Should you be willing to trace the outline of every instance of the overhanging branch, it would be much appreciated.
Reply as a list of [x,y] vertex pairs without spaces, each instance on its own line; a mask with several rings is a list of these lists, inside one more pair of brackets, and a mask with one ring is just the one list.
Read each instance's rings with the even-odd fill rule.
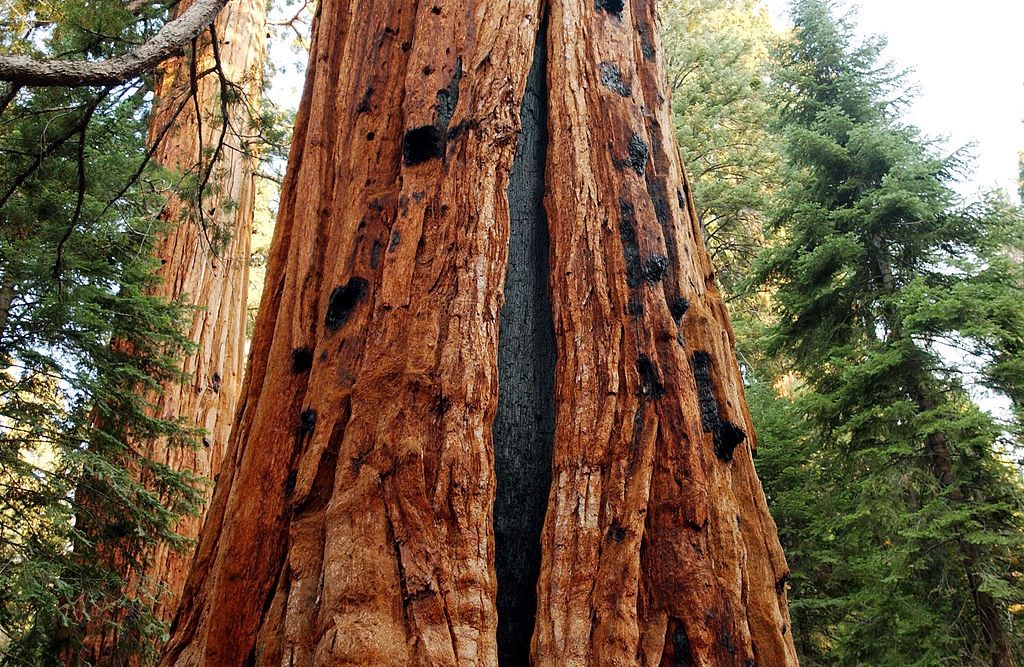
[[106,60],[88,61],[38,59],[20,55],[10,55],[0,56],[0,81],[7,81],[19,86],[48,86],[117,85],[153,69],[161,62],[178,53],[210,24],[226,4],[228,0],[197,0],[180,15],[164,25],[156,35],[133,51]]

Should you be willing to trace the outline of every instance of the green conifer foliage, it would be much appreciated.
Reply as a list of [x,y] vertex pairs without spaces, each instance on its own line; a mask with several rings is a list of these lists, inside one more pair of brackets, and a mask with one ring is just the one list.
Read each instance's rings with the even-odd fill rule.
[[[196,480],[171,472],[159,462],[136,458],[124,443],[159,437],[189,447],[195,435],[174,420],[149,417],[140,391],[178,373],[174,361],[188,341],[179,332],[184,306],[146,296],[152,281],[151,247],[162,230],[158,215],[167,193],[179,177],[147,167],[146,120],[150,102],[146,80],[105,88],[0,89],[0,407],[0,644],[0,664],[38,664],[56,660],[54,644],[74,640],[78,629],[69,625],[71,606],[91,601],[106,605],[124,605],[116,577],[94,565],[105,541],[131,536],[139,543],[175,539],[172,528],[177,516],[194,508]],[[73,0],[57,3],[16,0],[0,8],[0,48],[13,52],[70,57],[106,57],[123,51],[163,24],[165,10],[150,2],[133,15],[121,4]],[[126,618],[147,637],[165,632],[140,608]],[[76,528],[91,514],[109,519],[88,535]],[[153,483],[147,490],[123,465],[130,458]]]
[[727,293],[745,276],[762,243],[762,214],[778,181],[778,157],[768,128],[774,117],[767,84],[771,50],[777,38],[760,0],[665,0],[661,6],[662,31],[675,131],[683,162],[693,179],[696,201],[718,276]]
[[1021,227],[1019,211],[993,202],[963,205],[949,186],[961,165],[900,120],[904,91],[901,75],[878,61],[883,42],[854,43],[852,22],[824,0],[797,0],[792,7],[796,34],[780,51],[781,62],[773,77],[780,101],[787,178],[771,217],[771,245],[760,261],[756,283],[773,292],[777,321],[764,344],[767,352],[792,361],[792,400],[779,399],[763,384],[750,392],[761,443],[759,466],[792,568],[794,634],[806,665],[1012,665],[1022,637],[1010,610],[1022,600],[1020,549],[1024,542],[1020,471],[1011,464],[1013,427],[982,410],[974,399],[977,380],[1014,398],[1020,393],[1019,326],[1023,312],[1019,265],[1013,261]]

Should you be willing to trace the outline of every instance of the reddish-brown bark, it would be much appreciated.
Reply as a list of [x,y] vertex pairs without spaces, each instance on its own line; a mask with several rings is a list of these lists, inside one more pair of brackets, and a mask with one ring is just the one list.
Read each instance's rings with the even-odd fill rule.
[[497,664],[499,648],[496,589],[511,580],[495,567],[493,502],[508,465],[506,450],[495,474],[493,428],[498,404],[499,324],[510,253],[510,190],[527,79],[538,37],[547,50],[546,85],[534,92],[547,109],[546,214],[551,243],[549,287],[557,353],[553,395],[544,397],[554,414],[553,460],[539,462],[554,472],[544,530],[532,657],[537,664],[796,665],[785,604],[785,563],[751,459],[753,440],[727,316],[717,290],[669,125],[652,1],[583,0],[456,2],[325,0],[321,4],[241,407],[164,665]]
[[[246,291],[255,189],[256,157],[250,145],[255,132],[253,109],[260,101],[265,51],[266,3],[261,0],[232,0],[215,21],[216,51],[207,33],[200,38],[195,52],[165,62],[157,76],[156,100],[150,123],[150,142],[158,142],[153,161],[176,174],[190,174],[197,184],[207,179],[201,214],[195,204],[172,195],[161,215],[177,226],[159,241],[154,253],[161,263],[158,271],[161,281],[153,293],[169,300],[182,299],[196,307],[187,334],[197,349],[182,360],[181,369],[191,377],[187,383],[168,382],[149,396],[155,416],[167,419],[183,418],[206,433],[197,449],[170,446],[164,441],[133,443],[136,452],[173,469],[212,479],[218,476],[240,390],[244,365]],[[158,619],[168,623],[175,612],[193,555],[162,543],[127,559],[115,544],[102,550],[126,581],[125,595],[142,599],[157,595],[153,611]],[[121,609],[88,609],[89,623],[82,648],[66,659],[97,664],[121,660],[117,646],[122,640]],[[197,538],[205,511],[205,503],[198,516],[182,516],[174,530],[187,539]],[[229,103],[222,99],[223,84],[234,87]],[[224,79],[210,71],[218,63]],[[133,561],[142,563],[141,570],[130,566]],[[177,11],[183,12],[189,4],[182,2]],[[207,503],[213,491],[204,491]]]

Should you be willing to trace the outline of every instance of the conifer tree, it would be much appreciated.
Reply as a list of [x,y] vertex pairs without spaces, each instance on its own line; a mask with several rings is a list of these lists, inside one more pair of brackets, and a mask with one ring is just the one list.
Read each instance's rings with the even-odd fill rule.
[[[0,355],[4,361],[0,379],[0,557],[0,661],[9,665],[37,664],[55,658],[52,642],[70,623],[64,602],[82,595],[121,604],[119,576],[87,554],[93,545],[75,521],[82,509],[76,494],[84,480],[115,509],[119,520],[110,531],[139,544],[178,540],[172,529],[178,516],[193,510],[198,499],[189,475],[175,473],[156,461],[140,461],[152,482],[144,488],[118,464],[130,442],[162,437],[175,446],[188,447],[193,440],[193,430],[175,419],[153,414],[139,390],[182,378],[175,360],[191,346],[181,333],[185,306],[153,296],[155,263],[151,253],[168,224],[158,218],[169,175],[144,163],[149,86],[141,79],[123,84],[91,87],[30,89],[7,84],[0,93]],[[0,14],[0,39],[5,50],[36,55],[53,53],[95,58],[117,55],[162,23],[162,10],[147,6],[134,15],[113,2],[99,9],[91,2],[38,3],[30,0],[6,4]],[[145,609],[137,609],[123,621],[144,635],[159,634],[159,626]],[[110,347],[115,336],[125,344]],[[105,426],[92,428],[97,417]],[[70,545],[81,545],[73,557]]]
[[[883,665],[991,664],[1000,667],[1014,665],[1021,638],[1007,610],[1021,600],[1019,550],[1023,541],[1020,474],[1005,461],[1007,428],[973,402],[968,364],[988,365],[1002,390],[1011,395],[1019,391],[1020,375],[995,372],[1001,362],[1015,363],[1017,348],[990,335],[997,329],[1005,334],[1021,314],[1020,283],[1004,282],[1012,265],[998,261],[1021,223],[1015,212],[961,204],[949,186],[959,164],[899,119],[904,100],[902,76],[878,62],[883,42],[854,43],[852,22],[824,0],[793,2],[794,38],[785,46],[775,80],[786,101],[780,119],[790,177],[772,217],[773,245],[764,256],[757,278],[773,290],[778,316],[767,349],[790,360],[799,380],[793,404],[764,421],[762,431],[767,490],[794,568],[794,629],[805,664]],[[803,416],[805,428],[790,427]]]

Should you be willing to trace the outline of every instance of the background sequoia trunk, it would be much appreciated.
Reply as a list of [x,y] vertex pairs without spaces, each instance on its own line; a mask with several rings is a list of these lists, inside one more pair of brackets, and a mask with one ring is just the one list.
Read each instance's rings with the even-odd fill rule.
[[[206,431],[199,449],[172,447],[161,441],[135,445],[140,454],[177,470],[186,470],[211,480],[218,476],[240,391],[244,361],[249,252],[254,203],[257,160],[249,145],[258,131],[254,124],[261,92],[265,54],[266,4],[263,0],[232,0],[215,21],[216,49],[206,33],[199,38],[195,52],[166,61],[157,75],[156,100],[150,123],[150,144],[160,142],[152,158],[158,165],[206,185],[200,214],[196,204],[172,195],[161,215],[178,226],[158,242],[155,254],[160,259],[158,295],[169,300],[183,299],[196,307],[188,334],[197,349],[182,361],[182,368],[192,380],[184,385],[170,382],[149,397],[161,419],[184,418]],[[164,542],[136,557],[144,564],[141,570],[132,569],[116,545],[106,551],[126,581],[126,595],[145,597],[159,591],[154,611],[159,621],[171,621],[188,573],[193,553],[176,551]],[[94,664],[117,659],[118,645],[123,639],[117,611],[92,609],[82,652],[70,660],[84,659]],[[175,532],[191,540],[197,538],[205,513],[205,503],[199,515],[181,517]],[[223,76],[210,71],[218,62]],[[185,11],[189,3],[180,3],[177,12]]]
[[786,564],[750,457],[754,443],[726,312],[718,293],[671,130],[652,0],[467,0],[439,3],[411,0],[324,0],[321,5],[239,416],[164,664],[470,664],[521,663],[529,653],[536,664],[796,665],[785,601]]

